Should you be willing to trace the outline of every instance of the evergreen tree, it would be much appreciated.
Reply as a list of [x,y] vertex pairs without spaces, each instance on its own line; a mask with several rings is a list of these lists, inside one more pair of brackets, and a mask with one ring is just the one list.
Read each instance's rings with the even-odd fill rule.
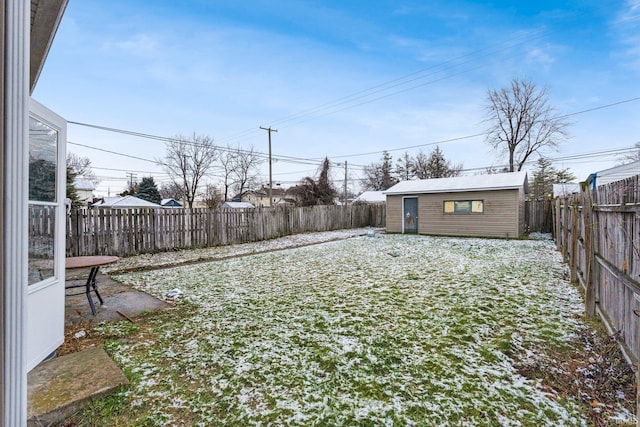
[[363,187],[365,190],[380,191],[386,190],[396,184],[399,181],[393,176],[392,156],[385,150],[380,163],[373,163],[368,166],[365,166],[364,171]]
[[122,192],[117,195],[124,197],[129,195],[134,196],[138,193],[139,184],[137,183],[130,183],[128,187]]
[[66,197],[71,200],[71,208],[76,208],[82,206],[82,202],[80,200],[76,189],[73,184],[75,179],[77,175],[70,166],[66,166]]
[[448,177],[459,176],[462,166],[463,165],[451,165],[451,162],[445,159],[444,155],[437,145],[436,148],[427,156],[421,152],[416,156],[416,160],[414,166],[414,173],[421,179],[444,178]]
[[566,183],[576,179],[576,177],[567,169],[558,170],[553,167],[551,160],[543,157],[540,157],[537,162],[536,167],[530,180],[529,185],[530,191],[529,196],[531,200],[543,200],[553,193],[553,183]]
[[136,197],[153,203],[160,204],[161,200],[161,197],[153,177],[144,177],[138,186]]
[[395,172],[398,179],[404,181],[412,179],[414,175],[413,171],[414,167],[414,161],[408,152],[404,152],[404,153],[401,157],[397,159]]

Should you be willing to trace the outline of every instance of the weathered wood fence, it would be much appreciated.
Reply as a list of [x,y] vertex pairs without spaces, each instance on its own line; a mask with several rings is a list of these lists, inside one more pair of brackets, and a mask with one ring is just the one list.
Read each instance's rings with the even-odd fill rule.
[[354,205],[350,206],[321,206],[297,208],[292,207],[272,208],[210,210],[205,208],[185,209],[130,209],[86,208],[72,210],[67,216],[66,256],[106,255],[129,256],[144,253],[153,253],[181,249],[198,248],[265,240],[298,233],[365,227],[383,227],[385,223],[385,205]]
[[595,191],[585,188],[581,194],[556,200],[554,210],[554,228],[558,250],[562,253],[570,268],[571,279],[581,284],[584,290],[587,316],[599,315],[611,332],[619,333],[623,351],[631,362],[638,363],[640,355],[639,341],[640,287],[640,175],[600,187]]
[[527,229],[527,232],[533,232],[552,233],[553,229],[553,217],[552,213],[553,207],[552,199],[547,199],[545,200],[527,200],[525,203],[525,221]]

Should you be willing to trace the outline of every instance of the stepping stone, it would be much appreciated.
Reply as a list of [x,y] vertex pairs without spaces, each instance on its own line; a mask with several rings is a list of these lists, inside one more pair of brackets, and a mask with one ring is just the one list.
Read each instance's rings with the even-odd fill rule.
[[128,380],[105,351],[101,348],[94,348],[70,354],[41,363],[28,373],[28,402],[27,417],[29,426],[49,425],[59,423],[89,403],[91,399],[107,395],[117,390],[120,386],[128,384]]

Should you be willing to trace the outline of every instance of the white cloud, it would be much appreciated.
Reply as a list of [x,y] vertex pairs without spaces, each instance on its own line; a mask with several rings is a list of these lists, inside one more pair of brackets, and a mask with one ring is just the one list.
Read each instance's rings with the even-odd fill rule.
[[554,63],[555,59],[546,51],[539,48],[533,48],[527,55],[527,61],[534,64],[537,63],[546,67],[547,67]]
[[127,40],[113,43],[113,46],[125,52],[138,55],[141,54],[147,55],[148,54],[155,54],[158,48],[158,43],[156,39],[149,34],[135,34]]
[[640,38],[637,31],[637,24],[640,19],[640,0],[627,0],[626,4],[620,12],[617,19],[612,23],[613,31],[618,34],[620,43],[623,47],[621,54],[622,59],[628,67],[636,71],[640,71]]

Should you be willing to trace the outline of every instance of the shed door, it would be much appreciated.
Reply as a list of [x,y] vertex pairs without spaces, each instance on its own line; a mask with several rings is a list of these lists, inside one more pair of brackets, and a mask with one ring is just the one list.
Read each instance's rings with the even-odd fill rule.
[[418,233],[418,197],[408,197],[403,199],[403,233]]

